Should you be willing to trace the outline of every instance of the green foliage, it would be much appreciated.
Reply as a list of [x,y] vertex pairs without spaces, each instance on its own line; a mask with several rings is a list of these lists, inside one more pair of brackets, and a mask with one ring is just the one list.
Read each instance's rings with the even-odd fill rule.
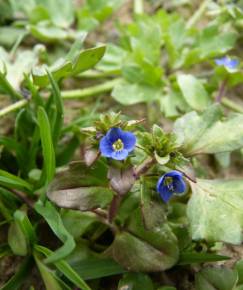
[[[243,184],[241,178],[243,135],[243,113],[240,90],[242,84],[241,43],[243,16],[241,1],[204,1],[192,3],[186,0],[176,1],[156,1],[88,0],[84,1],[52,0],[0,1],[0,135],[0,289],[44,289],[125,290],[168,290],[185,289],[208,290],[243,290],[242,235],[242,200]],[[120,160],[104,157],[101,141],[111,128],[119,128],[136,136],[136,144],[125,160]],[[163,202],[156,186],[163,175],[176,169],[180,180],[187,188],[179,195],[178,182],[165,178],[163,185],[172,195],[168,203]],[[120,139],[123,149],[128,149],[130,140]],[[219,65],[215,60],[225,56],[227,61]],[[115,141],[105,144],[113,151]]]
[[241,195],[243,183],[239,180],[204,180],[198,179],[196,184],[192,185],[193,194],[188,205],[188,216],[191,223],[192,239],[206,239],[210,241],[223,241],[235,244],[240,244],[242,240],[242,218],[241,213],[242,193]]

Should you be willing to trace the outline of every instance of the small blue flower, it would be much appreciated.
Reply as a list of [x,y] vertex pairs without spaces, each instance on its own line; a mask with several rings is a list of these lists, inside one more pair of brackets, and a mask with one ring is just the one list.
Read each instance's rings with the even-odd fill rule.
[[136,138],[134,134],[130,132],[126,131],[121,130],[123,129],[118,128],[114,127],[116,128],[111,128],[107,133],[100,141],[100,143],[99,148],[102,155],[103,156],[111,158],[117,160],[124,160],[128,155],[134,149],[136,142]]
[[157,186],[157,191],[160,195],[160,197],[165,201],[163,202],[168,202],[174,193],[182,193],[185,191],[186,187],[185,183],[183,179],[183,175],[181,172],[175,171],[170,171],[162,176],[158,181]]
[[219,66],[225,66],[225,67],[230,69],[234,69],[238,66],[239,62],[237,59],[232,59],[227,56],[225,56],[219,59],[215,59],[215,63]]

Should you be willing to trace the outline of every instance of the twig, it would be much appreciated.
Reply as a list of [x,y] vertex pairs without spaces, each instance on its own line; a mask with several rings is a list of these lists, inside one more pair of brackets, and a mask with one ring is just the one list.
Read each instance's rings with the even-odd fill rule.
[[33,209],[34,207],[34,201],[30,200],[26,195],[25,193],[18,191],[14,189],[12,189],[11,192],[18,196],[21,200],[31,208]]

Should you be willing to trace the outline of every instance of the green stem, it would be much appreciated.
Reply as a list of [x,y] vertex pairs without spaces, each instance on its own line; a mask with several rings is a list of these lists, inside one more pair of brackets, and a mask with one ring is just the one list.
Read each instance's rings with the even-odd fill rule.
[[23,100],[17,101],[17,102],[13,104],[8,106],[5,108],[1,110],[0,111],[0,118],[4,116],[21,108],[26,106],[28,102],[26,99],[21,99]]
[[[102,84],[87,88],[83,89],[74,90],[66,91],[62,92],[62,98],[64,99],[83,98],[91,96],[102,93],[108,92],[112,90],[115,85],[119,82],[120,82],[120,79],[115,79],[106,82]],[[17,103],[12,104],[1,110],[0,111],[0,118],[8,114],[24,107],[28,104],[28,100],[22,100],[15,102]]]
[[223,97],[221,101],[222,104],[226,107],[232,110],[233,111],[240,113],[242,113],[243,115],[243,108],[239,105],[225,97]]
[[143,0],[134,0],[134,14],[142,14],[144,13],[144,9]]
[[93,70],[89,70],[89,71],[84,72],[76,76],[76,77],[83,78],[87,78],[96,79],[100,78],[116,76],[121,75],[121,71],[120,70],[116,70],[104,72],[97,71]]
[[186,24],[186,28],[188,29],[194,26],[198,20],[199,20],[206,10],[207,8],[207,6],[210,2],[210,0],[204,0],[200,6],[192,16],[191,19],[190,17]]
[[109,81],[108,81],[99,85],[93,86],[88,88],[80,89],[65,91],[62,92],[61,95],[63,99],[67,99],[84,98],[102,93],[108,92],[112,90],[115,85],[119,82],[120,82],[120,79],[114,79]]

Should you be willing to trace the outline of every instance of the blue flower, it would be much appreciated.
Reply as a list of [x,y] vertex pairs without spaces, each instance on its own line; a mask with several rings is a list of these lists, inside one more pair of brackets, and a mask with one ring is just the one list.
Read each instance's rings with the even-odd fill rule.
[[225,56],[219,59],[215,59],[215,63],[219,66],[225,66],[225,67],[230,69],[234,69],[238,66],[239,62],[237,59],[232,59],[227,56]]
[[183,179],[183,175],[181,172],[175,171],[170,171],[162,176],[158,181],[157,186],[157,191],[160,195],[160,197],[165,201],[163,202],[168,202],[174,193],[182,193],[185,191],[186,187],[185,183]]
[[111,128],[107,133],[100,141],[99,148],[102,155],[103,156],[118,160],[124,160],[128,155],[134,149],[136,142],[136,138],[134,134],[130,132],[126,131],[121,130],[123,129],[117,128]]

